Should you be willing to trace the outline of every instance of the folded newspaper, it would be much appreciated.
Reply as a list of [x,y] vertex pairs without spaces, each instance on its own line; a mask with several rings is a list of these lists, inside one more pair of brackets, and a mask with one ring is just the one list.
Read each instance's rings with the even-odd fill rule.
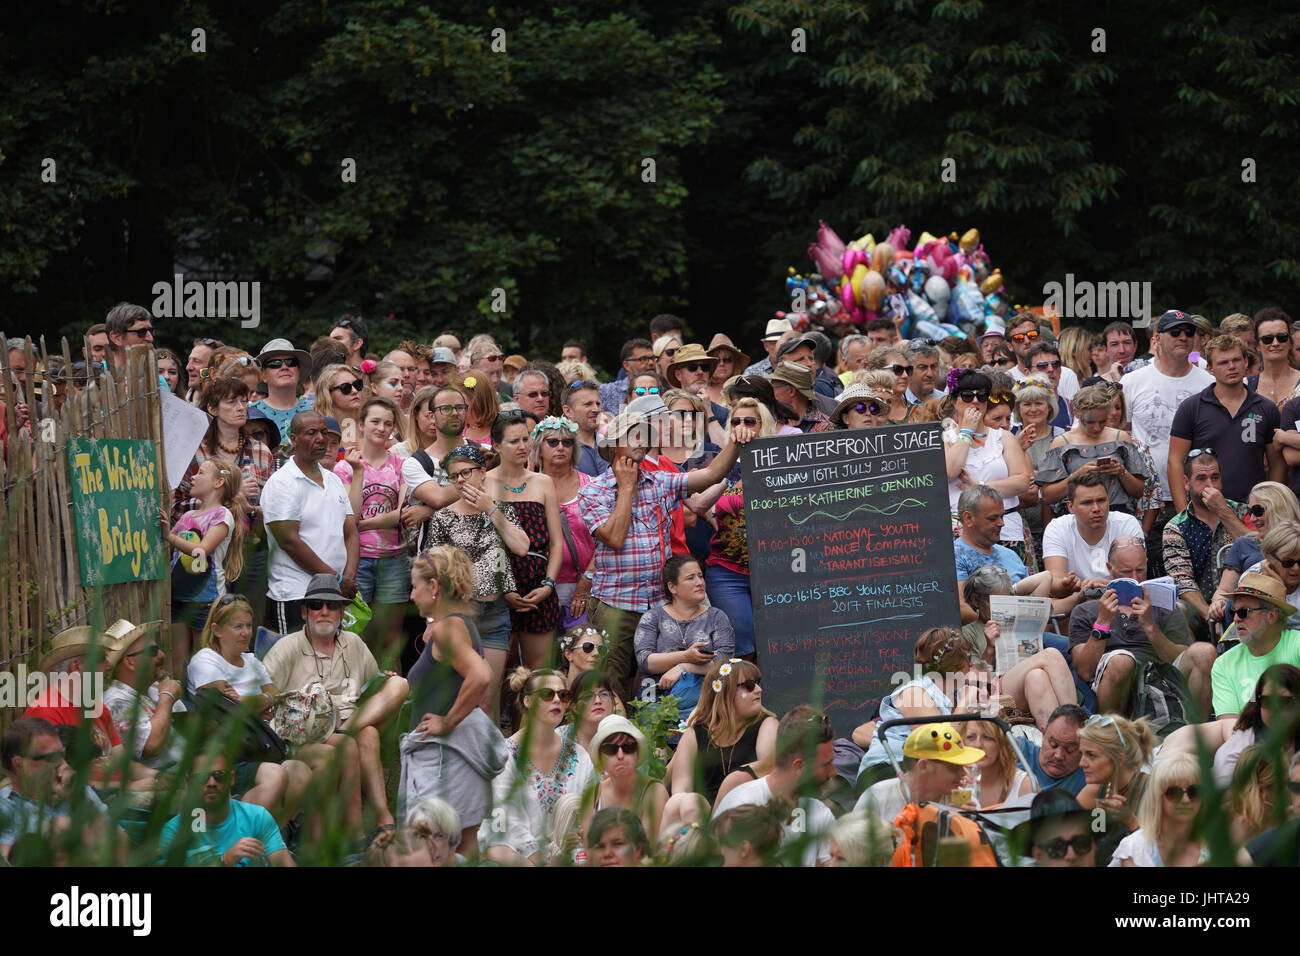
[[997,676],[1003,675],[1021,661],[1032,657],[1043,649],[1043,632],[1051,616],[1052,604],[1049,598],[990,595],[990,618],[999,624],[1000,634],[994,643],[996,657],[995,672]]

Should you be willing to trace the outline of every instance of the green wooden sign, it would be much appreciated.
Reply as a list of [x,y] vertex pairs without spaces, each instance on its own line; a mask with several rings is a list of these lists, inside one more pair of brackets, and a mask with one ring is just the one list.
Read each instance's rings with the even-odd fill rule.
[[162,579],[166,573],[166,556],[160,529],[160,478],[155,443],[147,440],[69,438],[68,449],[73,509],[75,516],[82,586],[93,587],[125,582]]

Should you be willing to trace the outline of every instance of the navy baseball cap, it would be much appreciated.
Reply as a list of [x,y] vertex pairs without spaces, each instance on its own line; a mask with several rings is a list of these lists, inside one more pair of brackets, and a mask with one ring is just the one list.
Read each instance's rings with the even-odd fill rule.
[[1158,321],[1156,331],[1162,333],[1179,326],[1187,326],[1195,330],[1196,326],[1191,315],[1180,310],[1168,310],[1162,314]]

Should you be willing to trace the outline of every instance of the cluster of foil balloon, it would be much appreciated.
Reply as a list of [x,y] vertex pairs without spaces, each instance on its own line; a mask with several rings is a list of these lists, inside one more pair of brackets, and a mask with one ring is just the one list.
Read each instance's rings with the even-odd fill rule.
[[777,317],[789,319],[796,332],[817,329],[839,336],[860,330],[870,320],[881,317],[893,320],[902,336],[938,339],[1002,326],[1010,305],[1000,269],[992,269],[976,228],[940,239],[925,231],[913,246],[909,229],[903,224],[892,230],[887,239],[879,242],[870,233],[846,244],[829,226],[819,221],[818,238],[807,250],[818,271],[805,275],[790,269],[785,283],[792,305],[790,312],[777,312]]

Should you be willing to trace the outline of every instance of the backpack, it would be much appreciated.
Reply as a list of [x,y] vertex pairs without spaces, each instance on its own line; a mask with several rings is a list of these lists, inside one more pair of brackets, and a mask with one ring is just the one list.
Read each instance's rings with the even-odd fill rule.
[[902,834],[894,853],[891,865],[895,867],[937,866],[941,839],[956,838],[964,840],[969,844],[970,854],[969,867],[997,867],[1000,863],[992,846],[980,825],[947,806],[927,802],[907,804],[893,822]]
[[1137,674],[1127,710],[1133,719],[1145,718],[1157,735],[1163,738],[1187,724],[1186,703],[1190,693],[1185,677],[1173,663],[1137,662]]

